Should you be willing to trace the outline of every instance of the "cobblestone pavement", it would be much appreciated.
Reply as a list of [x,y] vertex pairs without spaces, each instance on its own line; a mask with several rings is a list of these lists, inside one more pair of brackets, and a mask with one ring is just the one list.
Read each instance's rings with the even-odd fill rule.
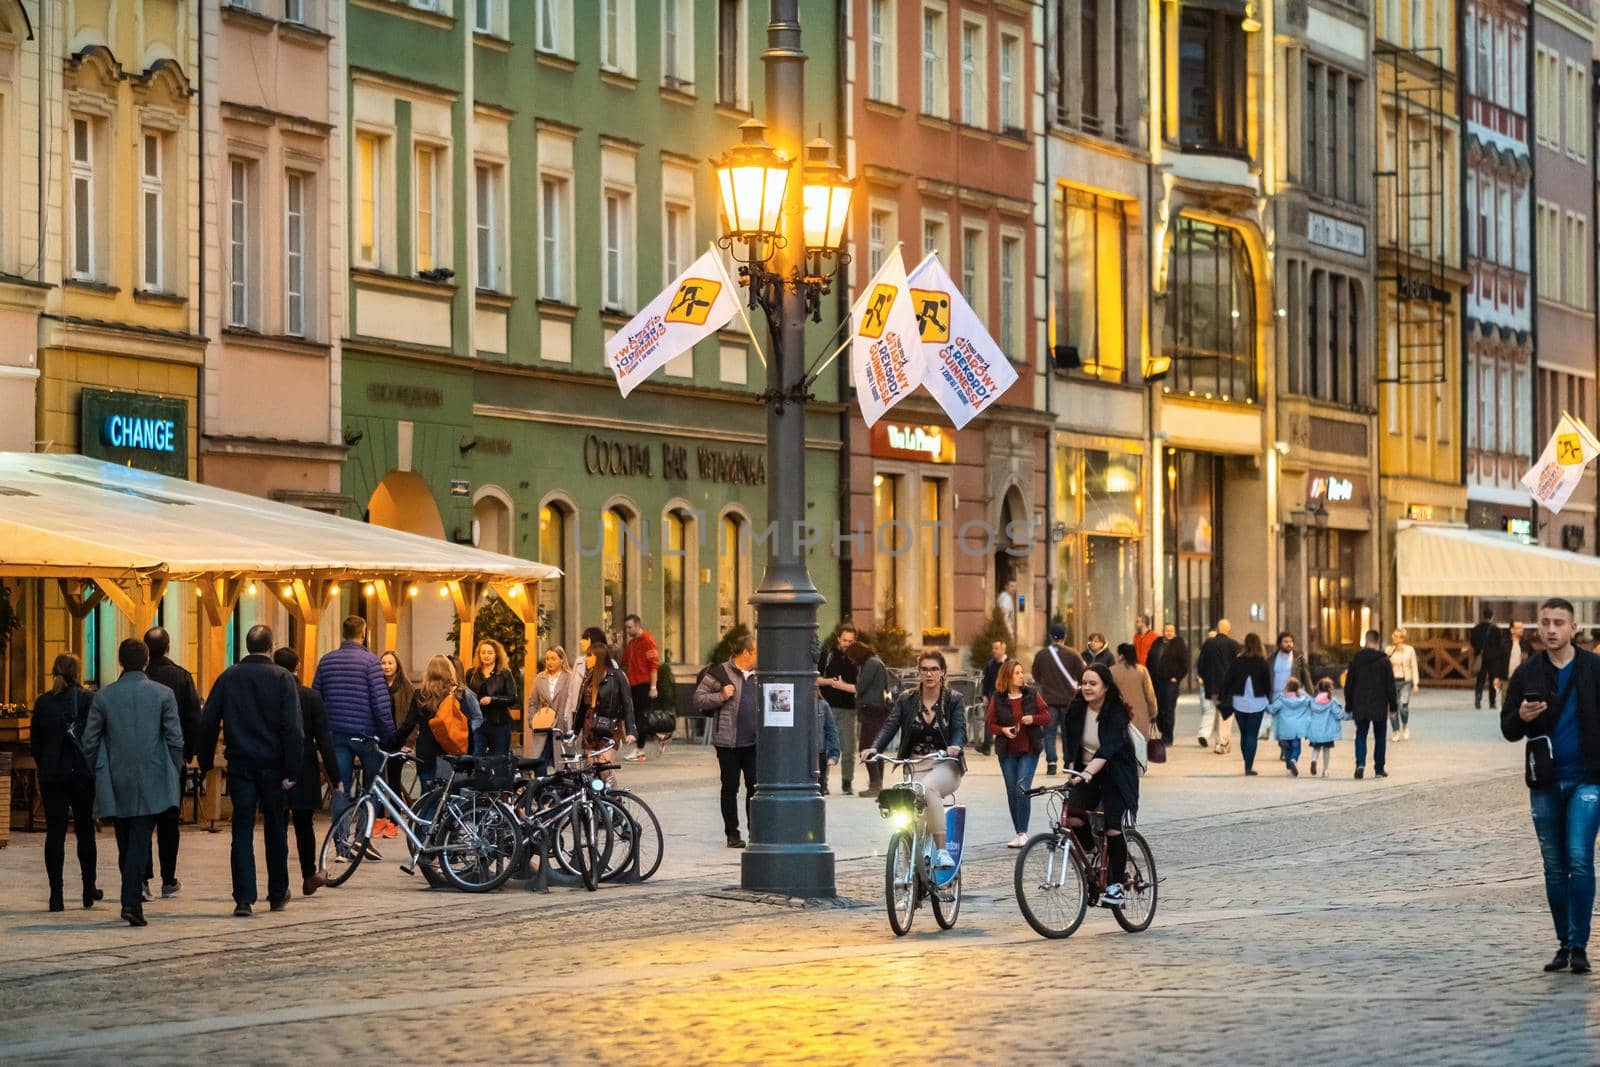
[[1050,943],[1035,936],[1016,911],[996,774],[980,759],[961,794],[971,813],[964,907],[956,930],[941,933],[925,911],[907,939],[890,935],[881,906],[883,828],[869,803],[837,795],[829,799],[830,835],[838,846],[840,899],[823,908],[735,893],[737,858],[718,847],[708,754],[683,747],[630,772],[630,784],[661,802],[671,860],[648,885],[535,895],[514,887],[482,898],[420,889],[388,863],[363,868],[348,886],[246,921],[227,917],[226,835],[185,834],[183,895],[149,907],[151,926],[134,932],[113,922],[114,911],[44,913],[37,835],[19,835],[0,860],[0,1062],[290,1062],[317,1059],[688,1063],[869,1062],[895,1057],[985,1063],[1580,1063],[1600,1061],[1591,980],[1539,971],[1553,947],[1515,747],[1499,741],[1493,718],[1426,693],[1409,743],[1391,746],[1389,780],[1352,782],[1350,743],[1339,746],[1336,779],[1288,779],[1264,745],[1256,780],[1240,777],[1236,760],[1181,746],[1146,779],[1143,824],[1162,874],[1160,911],[1148,933],[1124,935],[1106,912],[1092,912],[1073,939]]

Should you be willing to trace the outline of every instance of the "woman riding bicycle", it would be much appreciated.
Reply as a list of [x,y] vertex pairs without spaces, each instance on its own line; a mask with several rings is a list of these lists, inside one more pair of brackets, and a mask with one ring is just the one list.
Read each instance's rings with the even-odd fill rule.
[[[945,798],[955,794],[966,771],[963,751],[966,731],[964,706],[959,695],[945,688],[946,662],[941,653],[929,649],[918,658],[918,687],[900,693],[873,745],[862,753],[863,760],[870,761],[899,733],[901,738],[898,759],[918,759],[912,770],[911,780],[922,784],[926,801],[925,819],[937,849],[935,867],[946,871],[956,865],[946,848]],[[935,759],[940,754],[948,755],[950,760]]]
[[1112,678],[1111,668],[1094,662],[1086,668],[1077,694],[1066,712],[1061,730],[1069,765],[1085,777],[1071,788],[1067,800],[1067,821],[1087,853],[1094,845],[1086,814],[1097,809],[1103,811],[1109,868],[1107,886],[1100,903],[1111,907],[1123,903],[1128,852],[1122,829],[1125,814],[1137,812],[1139,779],[1138,759],[1129,739],[1130,712]]

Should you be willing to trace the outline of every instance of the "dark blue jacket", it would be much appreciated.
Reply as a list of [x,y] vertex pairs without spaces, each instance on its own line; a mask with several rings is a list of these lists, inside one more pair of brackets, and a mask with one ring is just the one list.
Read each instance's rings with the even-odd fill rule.
[[354,737],[389,737],[395,730],[392,702],[378,657],[358,641],[344,641],[339,648],[324,655],[318,662],[312,686],[326,705],[328,725],[336,743]]
[[219,726],[224,734],[224,750],[230,769],[260,771],[281,779],[298,780],[304,761],[304,735],[299,698],[299,688],[294,677],[263,654],[251,654],[223,672],[213,685],[206,700],[201,721],[198,756],[202,771],[212,767]]

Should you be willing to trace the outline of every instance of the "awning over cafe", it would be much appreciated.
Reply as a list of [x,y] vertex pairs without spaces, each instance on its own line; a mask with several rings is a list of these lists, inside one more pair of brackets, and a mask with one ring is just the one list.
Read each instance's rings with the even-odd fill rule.
[[1401,598],[1430,596],[1504,600],[1533,600],[1553,596],[1575,599],[1600,598],[1600,560],[1544,546],[1526,544],[1514,536],[1491,531],[1432,525],[1402,525],[1395,535],[1395,560],[1398,592]]

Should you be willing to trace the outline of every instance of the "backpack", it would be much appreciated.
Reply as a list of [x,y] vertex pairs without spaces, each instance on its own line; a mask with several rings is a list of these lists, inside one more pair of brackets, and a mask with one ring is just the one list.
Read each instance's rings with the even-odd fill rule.
[[463,755],[467,752],[470,733],[469,723],[458,696],[453,691],[438,704],[429,720],[429,726],[435,740],[446,755]]

